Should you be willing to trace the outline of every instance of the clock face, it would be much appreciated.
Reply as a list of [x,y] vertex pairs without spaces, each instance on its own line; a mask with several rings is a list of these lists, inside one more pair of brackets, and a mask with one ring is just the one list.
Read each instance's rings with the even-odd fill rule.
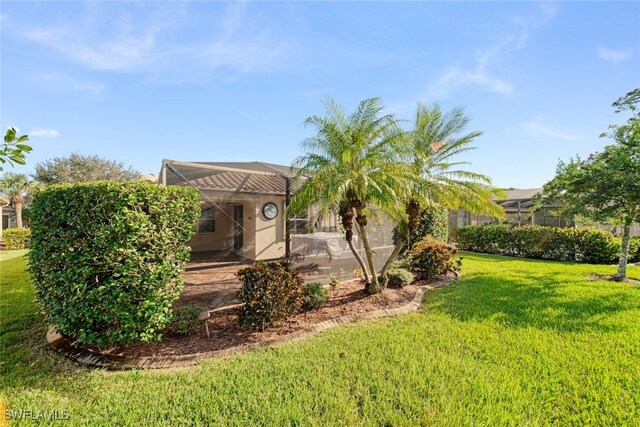
[[277,205],[271,202],[268,202],[263,206],[262,211],[264,216],[268,219],[273,219],[276,217],[278,213],[278,209]]

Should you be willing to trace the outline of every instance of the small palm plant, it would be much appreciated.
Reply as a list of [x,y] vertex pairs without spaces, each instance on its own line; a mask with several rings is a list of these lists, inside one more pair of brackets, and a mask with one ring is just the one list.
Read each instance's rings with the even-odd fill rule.
[[22,213],[22,209],[24,205],[28,200],[31,194],[38,188],[39,184],[37,181],[29,180],[25,174],[6,172],[0,180],[0,193],[4,194],[9,200],[15,210],[16,220],[16,224],[18,228],[23,228]]
[[425,206],[438,203],[452,209],[463,208],[473,213],[484,214],[500,218],[504,216],[503,208],[492,201],[492,196],[500,195],[500,191],[494,188],[490,178],[482,174],[471,172],[459,168],[469,162],[455,161],[456,157],[475,148],[469,145],[482,133],[475,131],[464,133],[469,121],[463,109],[457,108],[444,114],[438,105],[430,106],[418,104],[412,129],[405,133],[407,154],[406,166],[413,178],[407,191],[403,193],[404,198],[400,200],[399,207],[403,212],[395,216],[399,219],[397,227],[398,234],[395,248],[381,271],[381,277],[385,278],[387,272],[408,240],[410,234],[416,231]]
[[[308,179],[293,196],[289,208],[289,214],[299,214],[314,206],[324,215],[337,210],[343,227],[346,240],[361,268],[366,282],[366,289],[371,293],[379,292],[382,288],[379,281],[368,234],[367,225],[370,207],[376,207],[386,212],[394,211],[400,194],[405,193],[408,176],[408,171],[402,159],[402,145],[404,140],[393,115],[383,113],[379,98],[366,99],[360,102],[355,112],[345,115],[343,108],[328,97],[325,102],[326,116],[312,116],[305,121],[305,125],[315,129],[315,135],[305,140],[302,145],[307,153],[295,161],[294,166],[298,168],[297,177]],[[354,227],[358,232],[364,248],[366,260],[360,255],[353,242]]]

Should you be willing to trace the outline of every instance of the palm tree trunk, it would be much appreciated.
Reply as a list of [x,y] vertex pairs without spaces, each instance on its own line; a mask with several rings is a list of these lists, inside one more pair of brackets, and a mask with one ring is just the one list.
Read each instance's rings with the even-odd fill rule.
[[386,277],[389,270],[394,261],[396,261],[402,249],[407,243],[407,239],[405,235],[399,235],[394,249],[387,260],[383,266],[382,271],[381,269],[380,277],[386,285]]
[[380,276],[386,284],[386,276],[389,269],[393,263],[398,257],[405,244],[409,241],[409,237],[418,227],[422,213],[421,205],[416,200],[411,199],[407,204],[405,209],[408,216],[407,227],[407,231],[398,235],[398,241],[394,249],[385,263],[381,272]]
[[22,203],[18,202],[14,202],[14,206],[16,218],[16,224],[17,228],[23,228],[22,213]]
[[378,275],[369,240],[366,226],[367,224],[367,219],[363,212],[362,208],[356,208],[357,215],[356,218],[356,222],[359,227],[360,236],[365,250],[366,259],[369,266],[370,278],[366,285],[366,289],[368,293],[373,294],[380,292],[383,288],[378,279]]
[[347,242],[351,250],[359,264],[363,273],[366,284],[370,281],[370,277],[368,273],[368,270],[363,259],[362,258],[359,252],[355,247],[353,244],[353,240],[348,238]]
[[618,268],[616,273],[614,276],[614,280],[621,281],[626,279],[626,272],[628,260],[630,241],[630,235],[631,223],[627,222],[623,227],[622,245],[619,260]]
[[343,227],[345,231],[345,239],[347,242],[349,247],[361,268],[366,284],[370,280],[367,268],[362,257],[359,252],[355,247],[353,243],[353,229],[354,215],[353,208],[349,204],[345,204],[340,206],[339,213]]

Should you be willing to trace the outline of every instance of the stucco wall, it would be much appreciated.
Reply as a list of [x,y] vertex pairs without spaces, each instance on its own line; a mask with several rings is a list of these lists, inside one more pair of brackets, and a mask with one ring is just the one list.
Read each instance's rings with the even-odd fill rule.
[[[262,195],[256,203],[254,212],[255,220],[255,260],[277,258],[285,256],[285,223],[284,210],[285,198],[282,196],[276,196]],[[274,202],[278,207],[278,213],[276,218],[270,220],[265,217],[262,212],[262,207],[269,202]]]

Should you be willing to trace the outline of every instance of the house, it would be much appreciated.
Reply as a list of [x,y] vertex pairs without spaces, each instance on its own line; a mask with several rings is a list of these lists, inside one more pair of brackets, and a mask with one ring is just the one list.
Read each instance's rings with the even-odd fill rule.
[[[562,227],[569,227],[574,226],[573,222],[558,215],[555,212],[557,205],[546,204],[541,206],[537,206],[534,200],[535,196],[542,193],[542,188],[531,188],[529,189],[512,189],[506,190],[505,199],[495,199],[495,202],[505,209],[506,219],[502,221],[513,225],[538,225]],[[499,222],[490,216],[476,215],[464,210],[450,212],[449,225],[450,229],[468,225],[481,225],[495,223]]]
[[17,226],[14,209],[10,206],[10,202],[5,196],[0,196],[0,216],[1,220],[0,235],[0,240],[2,240],[2,231],[10,228],[14,228]]
[[[506,217],[502,222],[513,225],[535,225],[561,227],[580,227],[582,224],[576,224],[573,220],[557,215],[558,204],[547,203],[540,205],[535,203],[535,197],[542,193],[543,188],[532,188],[528,189],[507,189],[505,199],[498,199],[494,201],[505,209]],[[472,214],[466,210],[450,211],[449,224],[449,230],[466,225],[480,225],[498,223],[493,217]],[[598,225],[599,228],[609,231],[616,235],[621,235],[621,228],[612,226]],[[640,236],[640,225],[636,224],[632,229],[632,235]]]
[[193,252],[210,251],[225,255],[237,255],[248,260],[271,259],[288,255],[286,242],[288,237],[284,211],[291,193],[291,177],[290,167],[260,162],[185,162],[165,159],[162,163],[159,179],[160,184],[190,186],[197,189],[200,195],[202,212],[196,227],[196,233],[190,242]]
[[[287,219],[284,213],[291,196],[300,185],[294,178],[295,171],[288,166],[255,161],[251,162],[189,162],[164,159],[158,180],[163,185],[192,186],[200,194],[201,214],[196,227],[196,233],[189,243],[193,253],[202,253],[219,258],[239,258],[251,261],[289,257],[300,263],[316,264],[332,262],[353,270],[349,261],[355,259],[338,227],[337,215],[320,216],[312,210],[301,216]],[[370,240],[381,258],[393,248],[393,225],[389,220],[381,219],[377,221],[371,221]],[[356,248],[362,249],[357,233],[353,240]]]

